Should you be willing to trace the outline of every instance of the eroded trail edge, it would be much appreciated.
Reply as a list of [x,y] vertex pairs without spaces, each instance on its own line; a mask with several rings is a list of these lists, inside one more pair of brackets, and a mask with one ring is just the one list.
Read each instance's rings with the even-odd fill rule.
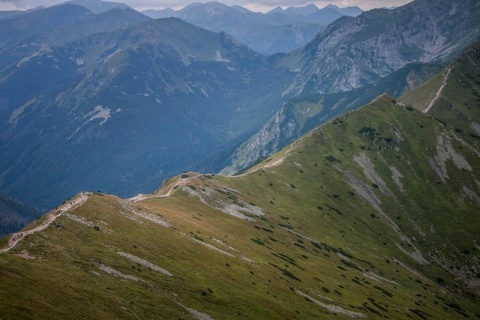
[[16,247],[17,244],[27,236],[46,229],[57,218],[66,212],[74,209],[79,207],[85,203],[90,193],[85,192],[81,192],[73,198],[60,206],[54,210],[46,214],[45,219],[41,224],[30,230],[26,230],[11,234],[6,247],[2,249],[0,249],[0,253],[5,253]]
[[447,81],[451,70],[451,68],[448,68],[445,73],[442,84],[439,88],[434,98],[429,104],[422,112],[425,113],[427,113],[438,99],[445,86],[447,85]]

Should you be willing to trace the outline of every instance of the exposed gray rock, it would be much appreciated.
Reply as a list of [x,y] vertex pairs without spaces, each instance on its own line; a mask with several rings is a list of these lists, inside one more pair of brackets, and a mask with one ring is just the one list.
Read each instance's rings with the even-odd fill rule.
[[429,159],[430,164],[435,171],[439,176],[443,183],[448,179],[447,165],[447,161],[451,160],[456,167],[461,170],[471,171],[473,170],[471,166],[467,161],[461,154],[456,152],[452,145],[449,137],[444,134],[440,134],[437,139],[437,144],[436,148],[437,154],[433,159]]
[[364,173],[369,180],[378,187],[383,194],[394,197],[393,193],[390,190],[387,186],[385,182],[376,171],[374,165],[365,153],[361,152],[358,156],[354,156],[354,161],[363,169]]
[[480,15],[480,7],[477,0],[436,0],[417,0],[394,10],[377,9],[366,12],[356,17],[342,17],[331,24],[314,39],[310,44],[286,57],[281,63],[299,74],[283,94],[299,95],[308,92],[324,93],[350,90],[374,82],[411,62],[445,61],[455,53],[464,48],[478,37],[478,22],[474,17]]

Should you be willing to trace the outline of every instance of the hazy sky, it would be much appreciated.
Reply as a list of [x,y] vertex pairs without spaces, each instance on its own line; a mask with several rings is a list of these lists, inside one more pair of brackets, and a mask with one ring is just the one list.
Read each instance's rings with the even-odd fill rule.
[[[270,10],[277,6],[285,7],[292,6],[303,6],[310,3],[315,3],[320,9],[330,3],[340,7],[353,6],[358,6],[364,10],[368,10],[374,8],[388,7],[395,6],[401,6],[413,0],[319,0],[315,1],[301,0],[219,0],[217,1],[227,5],[241,5],[253,11],[260,11],[265,12]],[[117,0],[119,1],[111,0],[111,1],[124,3],[140,11],[147,9],[162,9],[166,7],[170,7],[175,9],[179,9],[193,2],[207,2],[211,0]],[[48,6],[64,2],[67,0],[0,0],[0,10],[24,10],[42,5]]]

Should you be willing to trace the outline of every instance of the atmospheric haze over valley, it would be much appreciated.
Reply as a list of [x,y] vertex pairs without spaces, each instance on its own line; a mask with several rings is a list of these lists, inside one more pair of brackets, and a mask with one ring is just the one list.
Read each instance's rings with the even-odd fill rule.
[[1,2],[0,20],[0,237],[0,319],[351,319],[443,319],[480,318],[480,126],[480,2],[472,0],[356,1],[317,2],[291,6],[286,2],[208,3],[159,4],[153,9],[149,2],[119,3],[96,0],[75,0],[66,2]]

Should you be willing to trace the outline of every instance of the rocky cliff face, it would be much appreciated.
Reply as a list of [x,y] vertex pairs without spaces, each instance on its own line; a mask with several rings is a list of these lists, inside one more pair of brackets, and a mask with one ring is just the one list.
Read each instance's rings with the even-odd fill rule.
[[[291,131],[291,129],[295,129],[296,126],[294,121],[290,122],[290,126],[285,124],[286,114],[286,109],[285,104],[270,119],[264,124],[260,130],[244,143],[243,143],[235,153],[231,165],[224,169],[223,169],[221,173],[227,175],[232,175],[250,166],[260,159],[265,158],[273,152],[279,150],[281,145],[280,140],[286,133],[281,131]],[[290,138],[291,134],[288,135]]]
[[[432,63],[427,68],[425,62],[435,62],[437,66],[451,59],[480,36],[480,4],[470,0],[442,1],[419,0],[394,10],[374,10],[364,13],[356,18],[344,17],[333,23],[313,41],[305,47],[279,59],[279,66],[285,66],[298,74],[283,93],[285,97],[296,97],[294,101],[287,103],[255,134],[238,148],[233,156],[231,165],[221,172],[227,174],[233,174],[279,150],[313,128],[342,113],[357,108],[384,92],[396,97],[404,93],[406,89],[411,89],[438,71]],[[304,106],[311,106],[312,93],[320,96],[313,97],[316,113]]]
[[299,72],[296,78],[283,94],[299,95],[308,92],[325,93],[352,90],[366,84],[372,83],[409,63],[415,62],[446,61],[479,36],[480,17],[480,3],[473,0],[439,1],[419,0],[394,10],[379,9],[366,12],[356,18],[346,17],[339,19],[318,35],[316,39],[303,48],[286,57],[279,63]]

